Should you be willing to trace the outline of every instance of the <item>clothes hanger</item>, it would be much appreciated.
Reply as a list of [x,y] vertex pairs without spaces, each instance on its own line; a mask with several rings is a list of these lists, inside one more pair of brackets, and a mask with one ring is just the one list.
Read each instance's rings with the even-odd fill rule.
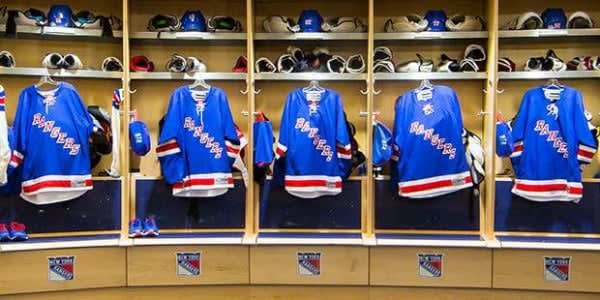
[[433,89],[433,85],[431,83],[428,79],[423,79],[425,80],[422,80],[418,88],[417,87],[417,91],[422,91],[426,89],[432,90]]
[[558,79],[554,78],[553,79],[549,79],[545,85],[545,88],[550,88],[562,90],[564,86],[564,85],[560,83]]
[[[204,79],[196,79],[193,83],[188,86],[190,90],[202,91],[206,91],[210,89],[211,86],[209,84],[208,85]],[[198,89],[199,87],[203,89]]]
[[320,86],[318,81],[314,80],[310,81],[309,85],[302,90],[305,92],[309,92],[313,91],[317,92],[321,92],[325,90],[324,88]]
[[58,82],[57,82],[52,79],[50,75],[43,75],[35,86],[38,90],[46,90],[41,88],[46,84],[51,85],[53,90],[58,84]]

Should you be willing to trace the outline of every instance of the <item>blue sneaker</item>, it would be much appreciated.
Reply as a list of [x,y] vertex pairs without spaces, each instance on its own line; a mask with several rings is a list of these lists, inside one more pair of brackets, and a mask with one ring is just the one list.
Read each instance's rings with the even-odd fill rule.
[[143,235],[143,230],[142,223],[140,219],[136,218],[136,219],[130,221],[129,228],[129,237],[131,238],[135,238],[142,237]]
[[5,242],[10,240],[10,234],[8,228],[6,224],[0,224],[0,242]]
[[159,236],[159,231],[158,227],[154,218],[150,217],[151,218],[146,218],[144,222],[144,228],[143,235],[147,237],[155,237]]
[[9,233],[9,237],[11,241],[24,241],[29,239],[29,238],[26,232],[26,227],[24,224],[16,222],[11,222],[8,229]]

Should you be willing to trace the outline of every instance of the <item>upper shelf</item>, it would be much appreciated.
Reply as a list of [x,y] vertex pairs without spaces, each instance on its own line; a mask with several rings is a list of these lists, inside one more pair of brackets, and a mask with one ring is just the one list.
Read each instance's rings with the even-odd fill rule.
[[385,81],[389,80],[408,81],[414,81],[427,79],[430,80],[485,80],[487,77],[487,73],[483,72],[458,72],[454,73],[438,72],[422,72],[418,73],[417,72],[413,73],[375,73],[374,76],[375,80],[380,80]]
[[499,78],[506,80],[527,80],[550,79],[583,79],[600,78],[600,71],[565,71],[561,72],[543,71],[521,71],[517,72],[499,72]]
[[197,79],[214,80],[245,80],[247,76],[247,73],[220,72],[215,72],[193,73],[194,74],[186,73],[158,72],[131,72],[130,76],[132,80],[193,80]]
[[368,40],[368,33],[325,33],[317,32],[315,33],[254,33],[254,40]]
[[255,80],[271,80],[302,81],[318,80],[327,81],[345,81],[366,80],[368,75],[364,73],[356,74],[348,74],[326,73],[316,73],[308,72],[306,73],[255,73]]
[[528,30],[499,30],[499,38],[511,39],[512,38],[530,38],[553,37],[596,37],[600,36],[600,28],[595,28],[591,29],[550,29]]
[[457,39],[484,39],[488,37],[488,31],[471,31],[469,32],[417,32],[395,33],[375,33],[374,40],[434,40]]
[[223,33],[201,32],[134,32],[130,34],[130,38],[136,40],[158,40],[156,39],[165,40],[215,40],[244,41],[248,38],[246,33]]
[[[67,27],[32,26],[20,25],[16,29],[17,37],[28,37],[37,38],[41,37],[48,38],[83,38],[106,39],[110,39],[112,38],[102,37],[102,29],[83,29]],[[113,38],[123,38],[123,31],[113,31]],[[5,28],[0,28],[0,31],[6,31],[5,25],[1,25]]]
[[40,76],[49,75],[53,77],[72,78],[88,78],[111,79],[122,79],[122,72],[107,72],[95,70],[69,70],[59,69],[55,70],[43,68],[27,68],[17,67],[15,68],[0,68],[0,75],[25,76]]

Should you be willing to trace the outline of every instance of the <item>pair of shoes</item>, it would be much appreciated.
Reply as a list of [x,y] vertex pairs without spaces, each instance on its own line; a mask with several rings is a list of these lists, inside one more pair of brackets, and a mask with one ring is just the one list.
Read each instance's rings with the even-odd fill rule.
[[26,227],[24,224],[16,222],[12,222],[8,224],[0,224],[0,242],[11,241],[24,241],[29,239],[29,238],[26,232]]
[[129,227],[129,238],[150,237],[156,237],[159,235],[159,231],[158,227],[154,218],[150,217],[143,221],[137,218],[131,221]]

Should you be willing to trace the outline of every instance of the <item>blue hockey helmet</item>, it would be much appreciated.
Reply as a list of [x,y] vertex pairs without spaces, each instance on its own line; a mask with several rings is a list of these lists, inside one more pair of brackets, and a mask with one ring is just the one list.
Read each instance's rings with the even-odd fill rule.
[[48,15],[48,22],[49,26],[60,27],[73,27],[74,24],[73,19],[73,13],[71,9],[68,5],[51,5]]
[[206,21],[204,16],[201,11],[186,11],[181,19],[181,31],[195,31],[206,32]]
[[431,10],[426,13],[425,18],[428,22],[428,31],[441,32],[446,31],[446,25],[447,17],[446,13],[442,10]]
[[567,18],[565,13],[563,9],[559,8],[549,8],[544,11],[541,16],[544,24],[544,28],[549,29],[562,29],[566,28]]
[[303,10],[300,15],[298,25],[300,26],[301,32],[320,32],[323,19],[317,10]]

